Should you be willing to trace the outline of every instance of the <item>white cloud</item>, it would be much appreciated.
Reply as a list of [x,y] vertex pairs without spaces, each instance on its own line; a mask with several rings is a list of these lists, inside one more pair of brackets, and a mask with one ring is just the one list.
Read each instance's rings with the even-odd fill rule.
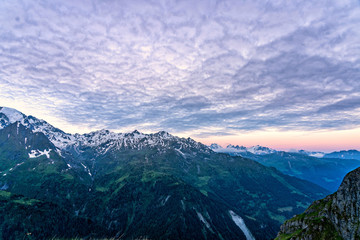
[[360,126],[357,100],[360,93],[360,43],[360,7],[357,1],[293,1],[273,1],[265,3],[261,1],[151,1],[26,1],[4,1],[0,7],[0,105],[19,106],[19,110],[33,108],[47,118],[58,119],[58,127],[64,126],[64,130],[107,128],[111,129],[142,128],[152,130],[166,130],[179,133],[193,131],[209,133],[208,129],[216,129],[214,135],[234,133],[234,129],[247,130],[270,128],[289,129],[342,129]]

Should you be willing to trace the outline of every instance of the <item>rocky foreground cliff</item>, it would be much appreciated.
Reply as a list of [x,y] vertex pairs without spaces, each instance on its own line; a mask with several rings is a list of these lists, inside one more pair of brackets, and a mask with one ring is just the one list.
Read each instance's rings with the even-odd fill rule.
[[303,213],[285,222],[282,226],[276,240],[299,240],[324,239],[328,240],[337,239],[335,240],[342,239],[351,240],[360,239],[360,168],[357,169],[347,174],[338,190],[334,193],[321,200],[316,201]]

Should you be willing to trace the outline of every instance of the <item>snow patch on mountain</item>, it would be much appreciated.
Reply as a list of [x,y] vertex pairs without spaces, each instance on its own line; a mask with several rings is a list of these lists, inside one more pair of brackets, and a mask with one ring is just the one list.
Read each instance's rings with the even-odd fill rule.
[[210,148],[211,149],[216,152],[218,150],[222,149],[224,148],[219,145],[215,143],[213,143],[209,146]]
[[310,156],[319,158],[323,158],[325,154],[326,153],[318,152],[316,153],[312,153],[308,155]]
[[46,150],[46,148],[44,151],[38,150],[31,150],[30,154],[29,152],[28,154],[29,158],[37,158],[41,156],[46,155],[47,158],[50,158],[50,154],[49,154],[51,151],[51,149]]
[[11,172],[17,168],[17,167],[22,165],[23,164],[25,163],[23,162],[16,164],[15,166],[9,169],[9,172]]
[[186,158],[185,154],[181,151],[181,148],[177,149],[176,147],[175,149],[182,157],[186,159]]
[[[90,178],[92,175],[89,168],[87,166],[82,163],[80,164],[84,167],[85,171],[89,174]],[[69,164],[68,166],[70,166]]]
[[250,231],[247,227],[243,219],[231,210],[229,212],[232,218],[232,219],[237,226],[241,229],[246,237],[247,240],[255,240],[255,239]]
[[208,229],[212,231],[210,225],[207,221],[203,216],[202,214],[196,211],[197,215],[199,219]]

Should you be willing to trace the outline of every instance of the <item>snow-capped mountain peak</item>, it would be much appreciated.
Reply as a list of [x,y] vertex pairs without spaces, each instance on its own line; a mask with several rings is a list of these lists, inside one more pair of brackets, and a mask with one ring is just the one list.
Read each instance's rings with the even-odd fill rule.
[[221,146],[215,143],[211,143],[213,144],[210,144],[209,148],[210,146],[210,150],[211,148],[214,152],[215,151],[219,149],[223,149]]
[[169,133],[165,131],[160,131],[154,134],[162,137],[165,138],[170,138],[175,137]]
[[49,140],[58,148],[63,150],[68,145],[74,143],[75,137],[72,135],[64,132],[54,127],[43,120],[36,118],[32,116],[28,116],[14,109],[5,107],[0,107],[0,130],[11,124],[16,122],[20,123],[34,132],[41,132],[50,139]]
[[249,148],[247,148],[247,151],[257,155],[261,155],[274,153],[278,151],[275,150],[267,147],[259,146],[261,145],[257,145]]
[[0,107],[0,129],[4,128],[5,127],[10,124],[17,122],[17,121],[23,123],[26,116],[20,112],[14,109],[5,107]]
[[243,152],[248,150],[246,147],[237,145],[236,146],[231,144],[229,144],[226,148],[230,150],[235,150],[239,152]]

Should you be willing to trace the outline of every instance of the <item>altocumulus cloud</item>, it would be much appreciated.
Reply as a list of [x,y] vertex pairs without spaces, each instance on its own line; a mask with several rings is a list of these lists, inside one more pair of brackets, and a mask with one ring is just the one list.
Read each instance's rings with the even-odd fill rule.
[[50,114],[75,126],[85,125],[93,129],[104,128],[113,129],[136,128],[153,131],[164,130],[178,133],[196,131],[197,136],[227,135],[235,132],[270,128],[284,130],[346,129],[360,126],[360,27],[360,7],[358,1],[265,1],[261,0],[249,1],[226,0],[222,1],[201,0],[197,1],[111,1],[70,1],[3,0],[0,5],[0,99],[28,103],[44,109]]

